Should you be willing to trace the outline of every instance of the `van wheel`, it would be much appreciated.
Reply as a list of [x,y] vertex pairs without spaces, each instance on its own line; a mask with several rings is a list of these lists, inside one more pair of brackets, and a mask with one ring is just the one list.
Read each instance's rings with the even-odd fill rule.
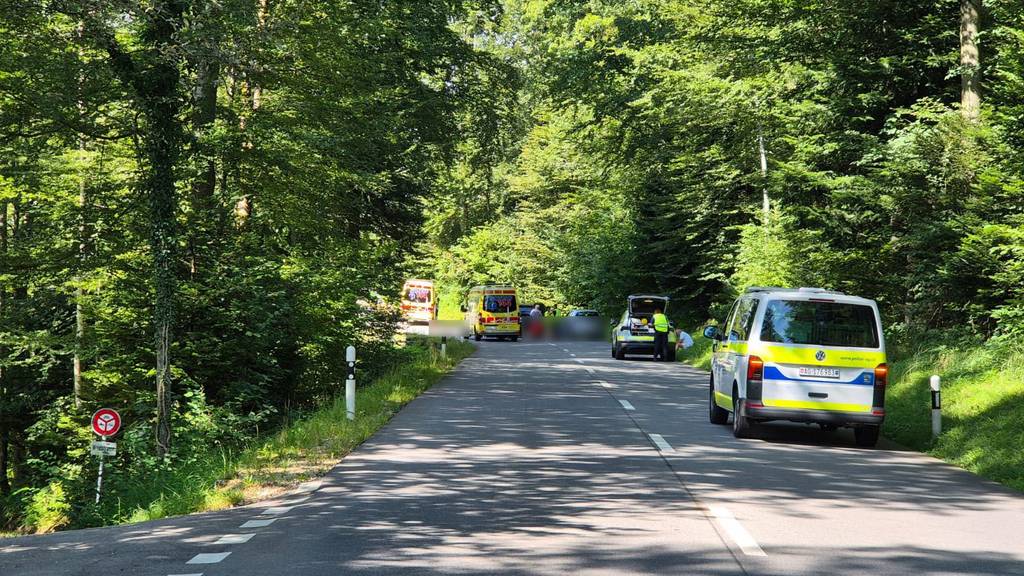
[[476,333],[475,332],[473,336],[475,341],[481,341],[483,335]]
[[519,339],[519,337],[517,336],[513,336],[509,338],[512,342],[517,342]]
[[733,393],[733,433],[735,437],[740,439],[753,437],[753,422],[748,418],[741,414],[742,401],[738,396],[738,389],[734,386]]
[[625,360],[625,354],[624,349],[620,346],[618,346],[615,351],[615,358],[618,360]]
[[723,425],[728,423],[729,412],[717,405],[715,397],[715,390],[713,376],[710,380],[709,393],[709,417],[711,424]]
[[872,447],[876,446],[880,433],[880,427],[876,425],[872,425],[868,426],[863,426],[855,428],[854,431],[855,439],[857,446],[864,447]]

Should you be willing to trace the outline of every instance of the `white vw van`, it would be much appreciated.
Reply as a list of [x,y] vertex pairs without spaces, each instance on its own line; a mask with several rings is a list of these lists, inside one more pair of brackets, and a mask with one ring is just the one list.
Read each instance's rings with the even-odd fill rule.
[[731,412],[733,419],[733,432],[738,437],[748,437],[757,423],[776,420],[816,423],[827,429],[844,426],[853,428],[858,446],[875,446],[885,414],[884,405],[888,373],[880,315],[875,301],[816,288],[751,288],[735,302],[725,322],[719,327],[707,327],[703,335],[715,341],[709,395],[710,421],[717,424],[727,424]]

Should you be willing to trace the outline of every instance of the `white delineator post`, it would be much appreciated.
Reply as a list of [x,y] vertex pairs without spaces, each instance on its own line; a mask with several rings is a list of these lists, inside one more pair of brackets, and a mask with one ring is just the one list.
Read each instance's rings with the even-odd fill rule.
[[932,435],[933,439],[937,438],[941,433],[942,424],[941,419],[941,404],[940,381],[940,376],[934,374],[930,379],[932,414]]
[[346,413],[348,420],[354,420],[355,416],[355,373],[356,351],[355,346],[348,346],[346,352],[346,359],[348,367],[348,375],[345,388],[346,406]]
[[447,336],[442,336],[441,339],[441,357],[442,359],[446,359],[447,353],[446,349],[447,347]]

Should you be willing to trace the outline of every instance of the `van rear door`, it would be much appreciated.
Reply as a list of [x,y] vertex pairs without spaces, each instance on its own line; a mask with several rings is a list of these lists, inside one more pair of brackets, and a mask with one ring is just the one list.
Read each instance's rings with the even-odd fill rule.
[[804,300],[777,299],[767,302],[761,326],[760,338],[764,364],[762,395],[764,405],[770,407],[847,412],[871,412],[874,397],[875,367],[885,362],[876,308],[866,303],[835,301],[823,298]]

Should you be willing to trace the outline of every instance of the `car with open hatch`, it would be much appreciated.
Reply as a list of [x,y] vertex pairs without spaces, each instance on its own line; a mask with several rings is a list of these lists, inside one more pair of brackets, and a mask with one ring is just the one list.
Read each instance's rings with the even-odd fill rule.
[[706,328],[703,335],[714,341],[709,393],[709,413],[712,424],[727,424],[731,413],[735,437],[749,437],[760,423],[777,420],[819,424],[823,428],[852,427],[858,445],[867,447],[876,445],[885,414],[885,394],[888,377],[884,339],[878,305],[872,300],[817,288],[758,288],[750,288],[736,300],[723,324]]
[[[613,357],[620,360],[625,359],[627,355],[644,355],[655,356],[654,344],[655,332],[653,321],[654,312],[659,309],[666,314],[670,298],[659,295],[632,295],[627,298],[627,307],[618,321],[612,321],[611,352]],[[665,360],[674,362],[677,337],[670,323],[668,334],[668,348]]]

